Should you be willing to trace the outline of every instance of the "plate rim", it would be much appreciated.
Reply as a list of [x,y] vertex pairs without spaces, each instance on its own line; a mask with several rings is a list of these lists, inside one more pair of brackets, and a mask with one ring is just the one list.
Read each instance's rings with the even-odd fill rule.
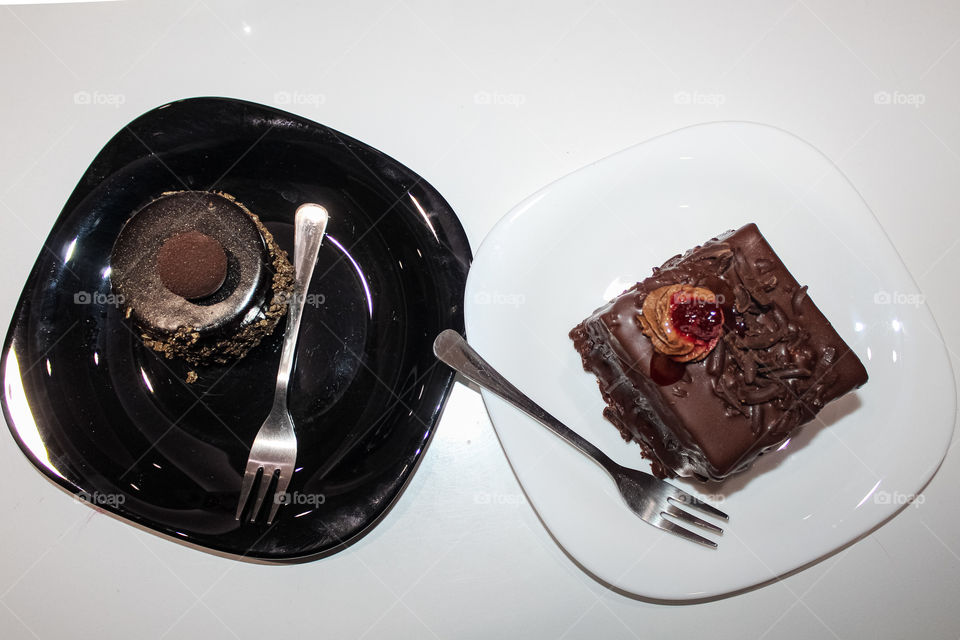
[[[460,286],[464,289],[474,253],[461,220],[446,198],[421,175],[389,154],[320,122],[271,106],[237,98],[218,96],[197,96],[171,100],[147,110],[124,124],[103,144],[84,169],[49,229],[21,289],[7,324],[0,360],[0,382],[5,390],[0,396],[0,406],[7,429],[20,451],[42,477],[77,500],[113,518],[167,540],[214,555],[259,564],[298,564],[330,556],[354,544],[368,534],[390,513],[405,491],[426,455],[455,382],[455,372],[438,367],[434,373],[439,401],[430,411],[430,430],[393,496],[353,534],[337,543],[317,549],[287,553],[270,553],[247,550],[235,551],[175,536],[160,528],[161,524],[134,512],[121,512],[111,504],[95,505],[80,499],[86,489],[57,473],[43,462],[23,438],[10,406],[8,368],[20,320],[27,307],[27,295],[44,281],[39,263],[58,229],[64,224],[64,215],[74,210],[100,186],[111,174],[92,176],[104,164],[116,168],[116,162],[107,155],[128,131],[147,122],[168,107],[183,104],[197,108],[216,109],[218,104],[234,108],[241,107],[309,126],[314,130],[332,133],[353,156],[358,151],[386,159],[414,182],[407,189],[424,188],[441,206],[432,222],[440,225],[446,238],[437,245],[464,268]],[[464,307],[460,304],[453,307],[445,315],[454,329],[463,330],[465,325]],[[21,384],[22,400],[27,403],[27,395]],[[451,293],[450,300],[458,300],[457,293]]]
[[[825,153],[813,144],[793,132],[771,124],[744,120],[714,120],[685,126],[652,136],[580,167],[538,189],[513,206],[495,223],[476,250],[474,265],[482,268],[487,257],[500,242],[510,224],[558,184],[577,174],[587,171],[612,159],[669,136],[699,128],[744,127],[748,129],[772,131],[790,140],[791,144],[799,143],[828,164],[834,174],[842,179],[842,184],[854,194],[886,242],[885,247],[897,257],[897,266],[916,291],[921,291],[898,249],[866,200],[842,169]],[[592,578],[611,588],[645,599],[669,602],[693,602],[715,600],[759,588],[819,563],[874,532],[904,510],[908,504],[903,504],[885,511],[868,529],[850,538],[844,538],[842,543],[815,557],[760,581],[751,581],[737,587],[698,594],[670,592],[646,593],[619,582],[610,582],[587,566],[582,558],[562,543],[522,482],[493,415],[508,409],[508,405],[490,392],[481,389],[481,395],[495,432],[513,473],[538,518],[564,553]],[[950,374],[949,397],[943,399],[944,417],[953,416],[949,428],[944,430],[946,445],[940,452],[936,464],[918,476],[922,480],[914,493],[921,493],[941,467],[954,432],[957,412],[956,376],[950,359],[945,356],[942,360]],[[471,330],[477,331],[478,317],[483,315],[473,299],[477,282],[478,269],[472,267],[467,281],[465,305],[465,321],[468,338]],[[937,340],[943,344],[943,333],[931,309],[927,306],[923,313],[930,322]]]

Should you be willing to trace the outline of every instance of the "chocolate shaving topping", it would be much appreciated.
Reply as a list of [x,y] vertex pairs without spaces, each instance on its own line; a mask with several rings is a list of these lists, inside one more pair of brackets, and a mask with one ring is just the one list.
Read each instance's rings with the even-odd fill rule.
[[757,323],[767,331],[777,331],[778,327],[777,323],[772,314],[762,313],[757,316]]
[[779,327],[784,327],[790,324],[786,316],[782,310],[778,305],[774,304],[771,309],[771,313],[774,319]]
[[783,411],[767,428],[775,436],[796,424],[800,416],[809,414],[823,405],[823,397],[831,383],[828,370],[836,356],[835,349],[828,347],[819,351],[811,346],[809,334],[800,328],[794,318],[799,315],[807,294],[807,286],[798,287],[790,298],[789,309],[781,308],[769,295],[781,285],[776,276],[769,272],[776,267],[773,261],[763,258],[751,262],[724,242],[716,241],[701,247],[696,263],[684,262],[684,269],[671,269],[688,255],[671,257],[653,276],[664,284],[683,282],[729,292],[733,298],[725,302],[733,315],[723,336],[704,364],[706,371],[713,379],[713,392],[727,404],[727,415],[741,414],[749,419],[756,435],[764,423],[764,405],[771,411]]
[[749,307],[751,301],[750,294],[744,286],[738,284],[734,288],[734,297],[735,310],[743,314]]
[[782,339],[782,335],[780,331],[768,331],[763,333],[747,334],[740,338],[738,346],[742,348],[755,350],[766,349],[772,346]]
[[775,268],[776,265],[771,261],[764,258],[760,258],[754,261],[754,266],[758,272],[762,274]]
[[738,386],[735,372],[727,371],[718,378],[714,380],[714,392],[721,398],[727,402],[731,409],[749,418],[749,416],[744,406],[746,403],[741,400],[735,390]]
[[769,305],[771,300],[758,281],[757,276],[754,270],[743,255],[738,252],[734,254],[733,262],[735,270],[741,282],[756,302],[762,305]]
[[813,373],[809,370],[800,368],[792,368],[788,369],[774,370],[766,372],[767,376],[781,379],[794,378],[808,378]]
[[779,385],[774,383],[765,386],[748,388],[744,392],[743,396],[745,404],[754,405],[769,402],[781,395],[782,391]]
[[751,430],[754,435],[759,435],[762,429],[763,421],[763,405],[756,404],[750,407]]
[[801,305],[806,296],[808,288],[806,284],[797,289],[792,297],[792,308],[795,315],[802,315],[802,310]]
[[709,375],[716,377],[723,369],[725,364],[724,347],[725,342],[721,340],[707,358],[706,363],[706,368]]

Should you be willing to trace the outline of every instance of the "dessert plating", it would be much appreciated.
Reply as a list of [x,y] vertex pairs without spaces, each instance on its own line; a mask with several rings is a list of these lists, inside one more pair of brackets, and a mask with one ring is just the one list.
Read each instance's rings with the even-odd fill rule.
[[127,221],[117,239],[111,255],[111,284],[123,302],[126,316],[133,321],[145,345],[169,358],[179,357],[194,365],[225,363],[243,356],[274,330],[286,311],[286,301],[293,288],[293,266],[258,217],[229,194],[203,191],[166,192],[140,209]]
[[762,453],[780,445],[829,402],[866,383],[868,375],[861,362],[782,263],[754,223],[732,230],[664,263],[647,278],[596,311],[569,333],[587,371],[595,374],[607,406],[604,413],[625,439],[639,442],[656,475],[693,477],[702,480],[721,480],[748,467]]

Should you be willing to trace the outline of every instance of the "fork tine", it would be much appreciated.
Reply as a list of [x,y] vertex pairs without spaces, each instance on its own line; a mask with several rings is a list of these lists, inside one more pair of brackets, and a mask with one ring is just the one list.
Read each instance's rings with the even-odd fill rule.
[[257,494],[257,498],[250,514],[250,522],[254,522],[260,511],[271,484],[276,470],[272,470],[268,475],[268,470],[264,468]]
[[[235,519],[239,520],[246,505],[257,474],[259,466],[255,463],[251,461],[248,465],[243,478],[236,514]],[[250,467],[253,467],[252,472]]]
[[286,491],[290,483],[292,474],[288,472],[285,474],[283,469],[281,469],[280,474],[277,480],[277,486],[267,520],[267,525],[271,524],[278,510],[282,503],[281,497],[286,497]]
[[695,542],[711,548],[717,548],[717,544],[710,540],[692,532],[668,520],[662,519],[658,522],[649,522],[659,528],[679,536],[689,541]]
[[668,515],[684,521],[688,523],[700,526],[710,531],[717,533],[722,533],[723,531],[719,526],[702,519],[679,508],[672,504],[669,504],[661,513],[661,515]]
[[699,499],[692,495],[674,487],[674,495],[669,498],[680,504],[697,508],[710,515],[725,520],[729,520],[728,515],[710,504]]

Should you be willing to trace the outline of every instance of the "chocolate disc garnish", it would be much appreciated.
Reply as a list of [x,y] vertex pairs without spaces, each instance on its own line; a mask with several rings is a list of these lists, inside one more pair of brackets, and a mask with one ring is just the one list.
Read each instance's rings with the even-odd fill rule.
[[165,240],[157,255],[157,272],[164,286],[173,293],[189,300],[194,300],[212,295],[223,285],[227,274],[227,257],[221,244],[215,239],[198,231],[188,231],[176,234]]

